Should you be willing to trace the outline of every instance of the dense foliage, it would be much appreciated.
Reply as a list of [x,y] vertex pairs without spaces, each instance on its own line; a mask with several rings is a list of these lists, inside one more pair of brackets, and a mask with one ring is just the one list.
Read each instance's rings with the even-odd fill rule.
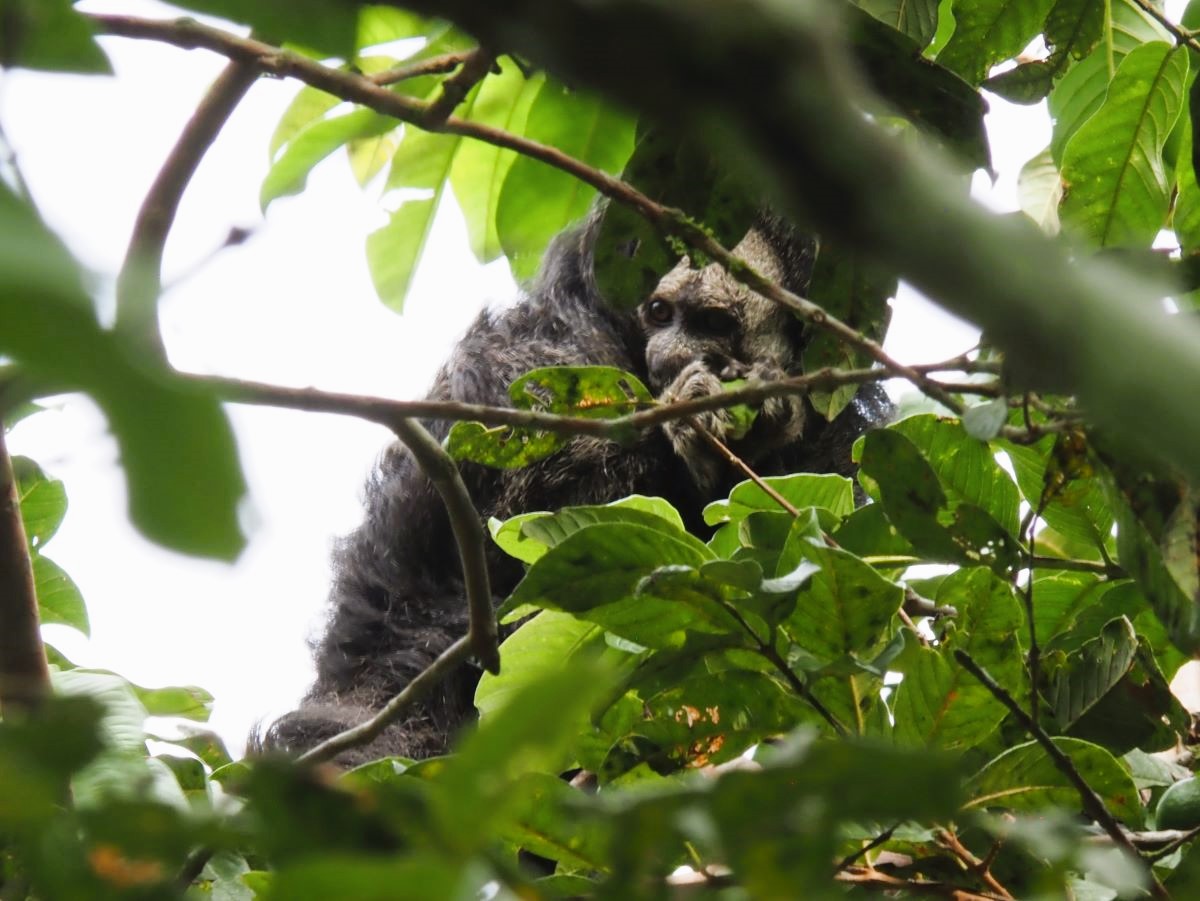
[[[690,535],[665,501],[637,496],[605,507],[539,512],[491,525],[492,538],[529,570],[498,614],[509,625],[498,672],[478,685],[479,723],[445,759],[377,761],[347,773],[281,759],[234,761],[217,737],[195,725],[146,747],[148,714],[203,722],[212,699],[200,689],[142,689],[116,674],[80,669],[47,645],[54,694],[33,703],[8,691],[20,635],[0,642],[0,898],[304,898],[643,897],[688,892],[758,898],[880,893],[988,898],[1192,897],[1200,887],[1200,804],[1191,788],[1193,723],[1167,683],[1200,648],[1200,560],[1193,459],[1159,449],[1097,401],[1085,370],[1034,359],[1022,335],[1064,347],[1118,304],[1095,279],[1096,307],[1069,303],[1054,291],[982,320],[1016,319],[963,359],[911,370],[878,351],[902,264],[863,236],[893,212],[821,199],[822,159],[814,155],[806,202],[768,158],[725,156],[733,139],[703,115],[711,84],[675,101],[694,112],[666,122],[635,118],[620,59],[586,91],[559,69],[572,39],[515,2],[463,14],[458,3],[413,2],[422,13],[342,2],[182,3],[190,12],[234,15],[270,45],[197,24],[82,15],[66,0],[15,0],[0,14],[0,65],[103,74],[97,31],[218,49],[245,69],[306,81],[277,128],[261,203],[299,192],[318,161],[344,150],[362,186],[406,198],[365,248],[380,299],[399,311],[440,202],[454,198],[480,261],[506,256],[518,278],[531,275],[549,238],[592,208],[598,187],[610,197],[597,258],[599,282],[616,303],[634,303],[683,252],[700,260],[737,242],[765,184],[785,211],[809,213],[824,239],[810,295],[836,327],[797,304],[814,329],[799,390],[832,418],[864,379],[905,376],[932,401],[858,443],[859,479],[807,474],[746,481],[704,511],[711,535]],[[1054,137],[1021,173],[1022,222],[998,250],[968,233],[946,254],[1022,267],[1021,247],[1046,248],[1066,271],[1090,272],[1097,251],[1172,301],[1127,298],[1178,336],[1191,336],[1200,223],[1193,121],[1200,50],[1189,9],[1175,26],[1152,0],[829,0],[818,5],[857,91],[852,111],[888,152],[905,145],[956,194],[964,171],[990,165],[981,88],[1020,103],[1048,102]],[[112,329],[99,323],[79,267],[43,224],[11,166],[0,175],[0,417],[9,428],[42,396],[74,388],[96,398],[120,443],[135,523],[157,542],[226,559],[242,547],[233,510],[243,485],[221,401],[275,402],[375,416],[360,406],[179,377],[148,339],[137,305],[158,291],[152,225],[135,237]],[[627,439],[654,400],[633,377],[603,369],[543,370],[513,385],[513,405],[533,418],[458,424],[445,445],[453,456],[513,467],[562,446],[571,428],[544,431],[546,413],[608,422],[613,440]],[[83,598],[45,551],[66,510],[66,489],[31,460],[16,458],[0,486],[15,488],[41,622],[89,628]],[[735,42],[781,12],[765,0],[738,0],[738,22],[694,57],[751,95],[787,98],[784,87],[763,85]],[[592,3],[600,42],[606,21],[643,35],[671,14],[670,3]],[[1165,343],[1102,348],[1122,380],[1170,359]],[[1182,372],[1162,429],[1187,434],[1197,427]],[[0,634],[20,615],[19,573],[0,572]],[[935,225],[947,207],[933,198],[903,215]],[[486,17],[515,47],[471,38]],[[972,284],[934,298],[962,311]],[[1002,264],[989,273],[1001,290],[1015,276]],[[411,37],[403,59],[377,49]]]

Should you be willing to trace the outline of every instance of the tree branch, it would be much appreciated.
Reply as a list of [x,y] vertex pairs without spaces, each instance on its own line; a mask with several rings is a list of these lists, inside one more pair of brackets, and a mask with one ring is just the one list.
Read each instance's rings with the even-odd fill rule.
[[961,414],[962,406],[953,396],[925,374],[890,357],[881,346],[810,301],[769,280],[716,241],[679,210],[662,206],[621,180],[589,166],[552,147],[479,123],[451,116],[438,123],[430,117],[431,104],[389,91],[365,76],[330,68],[301,56],[249,38],[242,38],[189,19],[164,21],[125,16],[89,14],[100,33],[162,41],[185,49],[206,48],[280,77],[292,77],[346,100],[354,102],[418,127],[472,138],[531,157],[561,170],[596,188],[600,193],[635,210],[665,235],[677,237],[723,265],[735,278],[763,296],[783,306],[816,327],[827,330],[879,363],[890,375],[905,378],[953,412]]
[[126,333],[144,350],[163,361],[166,356],[157,321],[157,303],[162,290],[161,266],[164,247],[182,197],[202,158],[241,99],[260,74],[257,68],[242,62],[231,62],[213,83],[184,128],[141,205],[117,284],[116,328]]
[[344,731],[317,745],[298,757],[298,762],[312,764],[331,760],[344,751],[369,743],[425,696],[457,666],[471,656],[472,646],[469,636],[458,639],[386,704],[375,716],[363,723]]
[[38,605],[31,561],[23,523],[15,475],[6,444],[4,424],[0,421],[0,623],[4,624],[0,631],[0,715],[6,718],[15,712],[32,710],[50,692],[49,672],[40,633]]

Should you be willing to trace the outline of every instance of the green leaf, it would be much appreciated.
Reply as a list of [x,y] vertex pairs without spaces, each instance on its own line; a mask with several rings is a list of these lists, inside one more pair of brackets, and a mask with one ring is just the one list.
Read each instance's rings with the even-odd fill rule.
[[[636,377],[617,368],[602,366],[537,368],[516,379],[508,389],[515,408],[597,419],[608,419],[627,415],[653,402],[653,396]],[[567,446],[571,439],[567,436],[538,429],[515,426],[488,427],[475,422],[459,422],[452,428],[445,442],[446,451],[457,460],[467,460],[499,468],[519,468],[541,459]]]
[[196,686],[175,686],[160,688],[148,688],[132,685],[134,692],[145,708],[150,716],[179,717],[205,723],[211,714],[214,698],[209,692]]
[[1051,702],[1061,729],[1073,736],[1097,743],[1119,755],[1139,746],[1151,750],[1164,750],[1178,743],[1189,729],[1190,717],[1173,696],[1147,642],[1136,635],[1128,619],[1120,617],[1107,623],[1098,636],[1086,642],[1056,668],[1057,658],[1050,658]]
[[1073,60],[1085,59],[1101,38],[1104,25],[1104,5],[1090,0],[1057,0],[1047,17],[1043,31],[1043,38],[1050,52],[1046,59],[1021,63],[1012,69],[986,80],[982,86],[1016,103],[1033,104],[1046,97],[1056,80],[1061,77]]
[[913,39],[921,47],[928,45],[937,30],[938,18],[938,0],[857,0],[859,6],[880,20]]
[[[991,168],[990,153],[983,122],[987,105],[978,92],[951,71],[924,58],[917,42],[854,6],[846,6],[841,11],[845,29],[861,71],[874,90],[902,115],[940,140],[969,168]],[[949,25],[952,17],[947,14],[940,17]]]
[[[500,242],[519,281],[531,277],[549,240],[585,214],[596,192],[576,178],[523,155],[512,164],[500,192],[495,219]],[[525,129],[526,137],[550,145],[587,164],[612,174],[620,171],[633,150],[633,125],[628,117],[599,100],[573,92],[554,82],[543,83],[529,111]]]
[[[895,428],[868,432],[862,446],[861,473],[876,483],[887,517],[921,555],[948,562],[988,565],[999,571],[1007,571],[1019,561],[1019,546],[988,510],[957,497],[973,496],[999,512],[1009,509],[1011,482],[1007,490],[989,473],[986,465],[981,472],[972,465],[987,453],[986,446],[964,435],[943,448],[944,456],[931,456],[956,487],[945,485],[911,440]],[[920,437],[940,440],[954,435],[942,429],[923,429],[920,423],[913,433]],[[989,455],[985,462],[995,466]]]
[[607,845],[601,823],[594,819],[579,819],[576,808],[582,794],[558,776],[542,773],[526,773],[516,780],[514,792],[522,796],[520,804],[524,811],[501,828],[501,837],[512,845],[543,858],[560,862],[566,869],[602,872],[608,869]]
[[[1064,572],[1038,575],[1033,584],[1036,631],[1039,644],[1045,648],[1054,637],[1074,630],[1077,622],[1093,607],[1101,603],[1104,597],[1113,587],[1113,583],[1100,580],[1097,576],[1079,573]],[[1107,622],[1111,615],[1105,615],[1103,620]],[[1095,629],[1090,634],[1095,636]]]
[[478,729],[468,735],[437,775],[433,813],[443,835],[459,849],[468,850],[491,842],[497,828],[520,818],[531,802],[528,794],[522,792],[518,777],[531,772],[558,774],[570,761],[566,759],[569,742],[582,731],[593,706],[608,689],[613,680],[610,670],[594,660],[575,659],[558,669],[529,680],[504,703],[496,706],[480,723]]
[[0,67],[25,68],[87,74],[112,74],[113,70],[107,57],[95,40],[95,28],[91,21],[73,8],[72,0],[7,0],[2,11],[4,32],[0,37]]
[[958,614],[939,623],[940,645],[943,651],[964,650],[1004,686],[1015,694],[1021,693],[1026,671],[1022,664],[1025,641],[1028,629],[1023,609],[1010,582],[997,576],[985,567],[958,569],[940,582],[934,595],[936,604],[954,607]]
[[957,3],[954,8],[956,28],[948,44],[938,55],[938,62],[959,74],[971,84],[980,84],[992,65],[1015,56],[1040,32],[1052,5],[1052,0],[974,0],[968,4]]
[[[350,141],[384,134],[398,128],[398,120],[368,109],[356,109],[350,112],[329,118],[315,119],[303,127],[284,145],[282,153],[275,159],[260,188],[260,206],[265,210],[274,199],[303,192],[309,173],[317,164]],[[312,111],[321,105],[314,102]]]
[[779,563],[780,570],[793,570],[803,559],[821,567],[800,594],[796,609],[788,619],[786,627],[793,642],[819,660],[834,661],[846,655],[868,650],[880,640],[903,600],[903,590],[849,552],[811,540],[801,534],[795,534],[788,542]]
[[[1054,807],[1081,810],[1080,795],[1037,742],[1031,741],[1007,750],[991,761],[969,782],[967,808],[1001,808],[1016,811],[1043,811]],[[1068,756],[1081,776],[1100,797],[1112,814],[1135,829],[1142,824],[1143,813],[1136,787],[1128,773],[1111,753],[1091,743],[1071,738],[1053,738],[1054,744]]]
[[339,97],[309,86],[304,86],[298,92],[281,117],[269,141],[270,160],[274,161],[280,149],[292,141],[309,125],[322,119],[326,113],[342,102]]
[[17,483],[17,497],[20,505],[23,524],[27,540],[31,549],[42,549],[60,526],[67,509],[67,496],[62,482],[48,478],[36,462],[26,457],[18,456],[11,459]]
[[[833,474],[806,474],[784,476],[768,476],[761,480],[797,508],[815,507],[827,510],[837,518],[844,518],[854,511],[853,485],[850,479]],[[780,512],[780,504],[754,481],[746,480],[733,487],[728,499],[713,502],[706,506],[703,513],[706,524],[713,525],[728,522],[740,522],[752,513],[758,511]]]
[[1188,114],[1181,122],[1182,138],[1176,163],[1177,194],[1172,219],[1172,225],[1184,255],[1190,254],[1200,249],[1200,188],[1197,183],[1197,145],[1195,137],[1196,123],[1200,122],[1200,80],[1192,72],[1188,98]]
[[912,643],[896,665],[904,674],[904,681],[897,687],[892,707],[895,718],[894,736],[897,745],[913,747],[933,747],[962,750],[976,746],[995,730],[1007,714],[1006,709],[966,671],[950,663],[941,652]]
[[[479,141],[465,141],[456,155],[450,176],[455,196],[466,220],[471,250],[482,264],[495,259],[504,252],[496,229],[496,218],[501,190],[508,173],[518,156],[515,152]],[[539,73],[527,78],[510,58],[502,57],[498,61],[501,71],[489,75],[482,84],[467,117],[471,121],[495,127],[509,133],[523,134],[530,109],[544,82],[544,76]]]
[[1008,532],[1015,533],[1017,529],[1020,497],[1012,479],[996,462],[989,447],[984,441],[970,436],[959,421],[925,414],[905,418],[891,427],[911,440],[929,462],[950,497],[972,504],[986,511]]
[[69,575],[51,560],[37,553],[33,558],[33,570],[35,589],[38,598],[39,616],[42,623],[64,624],[77,629],[85,635],[91,635],[88,615],[81,593]]
[[560,671],[563,665],[581,653],[600,651],[604,645],[604,630],[596,624],[579,619],[568,613],[547,610],[530,619],[501,643],[501,670],[499,674],[484,673],[475,691],[474,704],[484,718],[507,704],[527,686]]
[[712,553],[690,536],[673,535],[665,529],[626,523],[597,523],[570,534],[534,564],[498,612],[503,613],[517,604],[532,603],[544,608],[583,613],[595,607],[632,597],[639,582],[659,567],[671,565],[699,567]]
[[1105,547],[1110,538],[1114,520],[1101,483],[1090,466],[1081,460],[1076,464],[1076,454],[1069,442],[1060,442],[1049,436],[1032,445],[1020,445],[1004,440],[996,441],[997,447],[1003,449],[1012,462],[1019,487],[1027,502],[1036,509],[1040,509],[1042,518],[1055,530],[1079,545],[1095,549],[1091,555],[1092,559],[1100,559],[1099,549]]
[[1182,107],[1182,96],[1188,71],[1187,51],[1156,42],[1131,51],[1120,64],[1101,107],[1078,130],[1063,149],[1062,175],[1066,190],[1060,212],[1063,223],[1099,246],[1123,245],[1148,246],[1167,219],[1169,189],[1161,151]]

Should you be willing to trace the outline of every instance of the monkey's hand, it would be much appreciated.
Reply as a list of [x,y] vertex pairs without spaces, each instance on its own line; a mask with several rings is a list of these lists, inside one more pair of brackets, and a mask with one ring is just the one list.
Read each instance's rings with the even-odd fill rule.
[[[704,436],[703,432],[725,443],[737,426],[735,417],[727,408],[696,413],[685,419],[672,420],[664,424],[663,428],[675,452],[686,465],[696,484],[706,494],[717,485],[725,465],[719,453]],[[688,364],[658,398],[665,403],[685,401],[722,393],[722,379],[700,359]]]
[[[741,454],[748,462],[801,439],[806,421],[806,406],[803,397],[798,395],[785,395],[767,398],[762,404],[752,427],[743,440],[747,453]],[[734,360],[726,365],[719,375],[722,382],[736,379],[753,380],[767,382],[784,380],[790,375],[775,363],[756,363],[749,366]]]
[[[713,447],[700,430],[731,447],[737,455],[750,464],[782,446],[801,439],[805,422],[805,405],[803,397],[790,395],[769,398],[763,402],[748,433],[739,436],[739,420],[729,408],[705,411],[684,419],[669,421],[663,428],[676,453],[686,464],[698,488],[708,494],[718,486],[727,464],[719,449]],[[775,364],[765,363],[749,365],[733,361],[716,374],[702,361],[694,361],[687,365],[661,395],[660,400],[667,403],[694,399],[720,393],[724,382],[738,379],[776,381],[787,377],[787,373]]]

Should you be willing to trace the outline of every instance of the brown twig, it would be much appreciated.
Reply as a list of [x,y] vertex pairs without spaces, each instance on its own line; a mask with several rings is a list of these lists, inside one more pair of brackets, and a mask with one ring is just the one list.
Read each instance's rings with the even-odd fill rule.
[[491,71],[495,63],[495,55],[482,48],[476,48],[468,53],[457,72],[442,82],[438,96],[427,105],[421,125],[428,130],[436,130],[444,123],[472,89]]
[[799,515],[799,510],[760,476],[725,444],[701,425],[694,416],[689,418],[689,425],[708,443],[737,470],[743,474],[780,506],[784,510],[794,517]]
[[117,280],[117,328],[132,336],[141,347],[159,359],[166,359],[157,321],[157,302],[162,289],[161,269],[164,246],[184,192],[204,155],[245,93],[261,74],[259,68],[244,62],[230,62],[213,83],[184,128],[143,201],[136,220],[122,269]]
[[1195,36],[1171,21],[1163,11],[1158,9],[1148,0],[1133,0],[1134,4],[1165,28],[1176,40],[1178,44],[1185,45],[1193,51],[1200,52],[1200,43]]
[[925,881],[919,878],[911,879],[904,879],[884,873],[869,867],[852,867],[835,874],[835,881],[887,891],[905,891],[918,894],[949,898],[955,901],[1011,901],[1011,896],[1006,897],[989,892],[974,892],[946,882]]
[[460,66],[472,51],[465,51],[445,54],[418,61],[410,64],[401,65],[367,76],[372,82],[380,86],[385,86],[423,76],[449,73]]
[[0,421],[0,625],[0,714],[6,718],[17,712],[32,710],[50,691],[49,672],[40,633],[38,605],[32,566],[22,517],[16,478],[5,441],[4,424]]
[[[1109,812],[1103,801],[1084,779],[1069,757],[1059,748],[1041,726],[1030,717],[1007,691],[1001,686],[966,652],[956,648],[953,653],[957,661],[983,684],[994,697],[1000,701],[1045,751],[1057,769],[1067,778],[1079,795],[1083,811],[1103,829],[1115,844],[1137,858],[1137,850],[1114,816]],[[1154,874],[1147,868],[1146,872],[1153,897],[1169,900],[1170,896]]]
[[457,640],[397,694],[374,716],[365,722],[344,731],[317,745],[298,757],[298,762],[312,764],[331,760],[343,751],[369,743],[419,701],[453,669],[467,659],[472,654],[472,645],[468,636]]
[[1012,901],[1014,896],[1000,883],[990,871],[988,861],[977,857],[960,842],[956,834],[948,829],[939,829],[936,833],[936,841],[948,850],[972,872],[976,874],[987,886],[990,890],[1000,897]]

